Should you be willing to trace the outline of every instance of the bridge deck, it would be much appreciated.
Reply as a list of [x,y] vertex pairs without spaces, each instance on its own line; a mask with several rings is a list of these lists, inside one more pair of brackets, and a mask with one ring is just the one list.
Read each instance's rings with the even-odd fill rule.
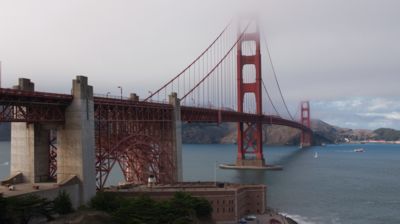
[[[72,95],[66,94],[61,94],[42,92],[33,92],[10,89],[0,89],[0,118],[0,122],[64,122],[64,117],[63,112],[67,106],[72,102]],[[255,122],[260,121],[265,124],[271,124],[287,126],[307,131],[312,131],[298,122],[271,115],[264,115],[260,116],[255,114],[243,113],[230,110],[220,110],[213,108],[205,108],[185,106],[181,106],[181,117],[183,122],[204,122],[211,123],[234,122]],[[146,109],[148,115],[152,110],[154,113],[166,112],[174,109],[170,104],[155,102],[136,101],[127,99],[119,99],[103,97],[94,97],[94,102],[95,106],[102,106],[124,108]],[[152,116],[152,119],[159,116]]]

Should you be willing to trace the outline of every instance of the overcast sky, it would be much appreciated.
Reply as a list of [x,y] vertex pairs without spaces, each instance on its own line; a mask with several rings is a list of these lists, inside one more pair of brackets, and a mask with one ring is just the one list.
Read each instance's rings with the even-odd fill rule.
[[3,69],[2,86],[9,87],[17,82],[17,77],[26,77],[34,80],[39,91],[69,92],[71,81],[76,75],[87,75],[97,94],[111,92],[118,95],[117,86],[122,85],[126,92],[137,92],[143,97],[149,90],[153,90],[175,75],[200,53],[215,37],[235,14],[244,12],[259,13],[263,31],[267,36],[271,52],[282,90],[292,110],[296,108],[300,100],[310,100],[312,104],[312,116],[339,126],[354,128],[367,128],[390,127],[400,129],[400,62],[400,0],[274,0],[252,1],[216,0],[161,0],[157,1],[111,0],[24,0],[0,0],[0,57]]

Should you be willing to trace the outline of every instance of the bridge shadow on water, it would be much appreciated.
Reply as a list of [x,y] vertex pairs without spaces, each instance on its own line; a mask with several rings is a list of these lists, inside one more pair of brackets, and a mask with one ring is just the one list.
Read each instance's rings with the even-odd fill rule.
[[[267,158],[267,164],[284,166],[282,171],[266,170],[235,170],[233,177],[234,182],[248,184],[264,184],[268,178],[271,174],[275,175],[279,175],[280,172],[283,172],[295,162],[299,158],[308,153],[313,148],[307,148],[301,149],[299,148],[294,151],[288,153],[276,159],[271,162],[268,162],[268,151],[264,152]],[[275,149],[278,150],[280,149]]]
[[286,154],[288,155],[283,156],[274,162],[274,163],[285,166],[285,165],[289,165],[294,161],[298,159],[298,158],[311,150],[312,150],[312,147],[308,148],[299,148],[292,152],[293,153]]

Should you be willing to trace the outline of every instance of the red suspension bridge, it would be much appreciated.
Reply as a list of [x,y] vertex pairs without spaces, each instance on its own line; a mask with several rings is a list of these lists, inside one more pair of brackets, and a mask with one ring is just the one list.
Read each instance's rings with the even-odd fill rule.
[[[22,172],[26,181],[36,182],[50,177],[60,182],[72,174],[87,180],[93,174],[86,170],[92,163],[95,170],[97,188],[103,188],[114,165],[119,164],[127,182],[145,183],[149,175],[155,175],[157,181],[163,183],[182,181],[181,152],[181,122],[196,122],[211,123],[236,122],[238,127],[237,138],[237,166],[265,166],[262,144],[263,140],[262,124],[270,124],[287,126],[301,130],[301,145],[311,146],[310,111],[309,102],[301,102],[300,117],[297,121],[289,112],[281,92],[265,39],[260,34],[258,25],[253,19],[239,24],[229,23],[212,43],[188,66],[164,85],[141,101],[136,94],[131,94],[129,98],[117,98],[93,95],[93,90],[87,83],[87,78],[81,76],[74,80],[72,94],[59,94],[34,91],[34,84],[26,79],[20,79],[20,83],[12,89],[0,88],[0,122],[12,122],[12,151],[32,151],[36,157],[30,162],[34,168],[24,168],[18,153],[12,153],[12,172]],[[267,86],[264,71],[269,68],[276,81],[269,82],[278,87],[280,98],[274,102]],[[82,161],[79,166],[76,161]],[[90,154],[91,147],[94,152]],[[262,57],[262,52],[267,58]]]

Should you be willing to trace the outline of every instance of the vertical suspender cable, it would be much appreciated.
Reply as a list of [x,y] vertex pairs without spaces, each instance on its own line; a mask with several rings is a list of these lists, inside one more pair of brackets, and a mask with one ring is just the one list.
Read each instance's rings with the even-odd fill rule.
[[292,120],[294,121],[293,117],[290,112],[288,108],[282,93],[277,77],[274,65],[272,61],[272,60],[269,49],[268,44],[264,35],[262,35],[266,48],[268,57],[270,62],[272,71],[274,75],[277,86],[281,97],[287,112],[291,119]]

